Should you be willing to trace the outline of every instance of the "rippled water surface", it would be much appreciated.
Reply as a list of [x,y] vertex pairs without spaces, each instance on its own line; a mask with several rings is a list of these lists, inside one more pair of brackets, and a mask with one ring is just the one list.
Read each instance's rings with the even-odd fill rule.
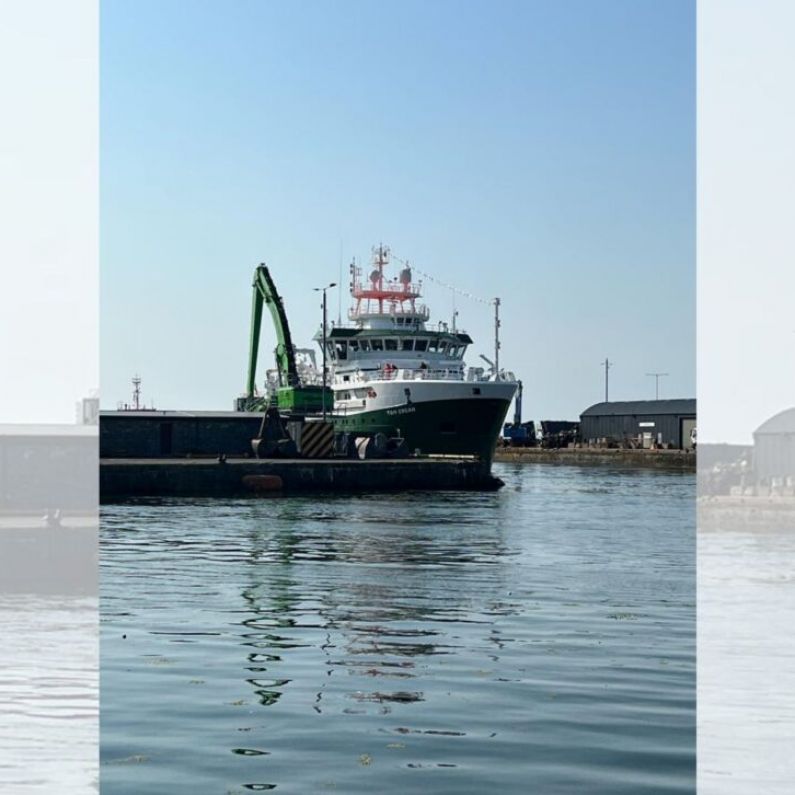
[[96,616],[97,599],[88,597],[48,596],[0,593],[0,792],[12,795],[42,795],[56,792],[60,795],[83,795],[97,792],[98,693]]
[[768,795],[791,795],[795,778],[795,760],[792,749],[795,732],[795,640],[795,512],[791,506],[771,512],[748,505],[728,510],[708,500],[701,507],[699,518],[698,563],[699,644],[698,649],[699,755],[698,793],[705,795],[742,795],[759,792]]
[[695,477],[685,474],[521,464],[494,466],[507,485],[501,492],[175,501],[102,507],[102,632],[101,781],[103,793],[245,793],[250,791],[369,793],[690,793],[695,791]]

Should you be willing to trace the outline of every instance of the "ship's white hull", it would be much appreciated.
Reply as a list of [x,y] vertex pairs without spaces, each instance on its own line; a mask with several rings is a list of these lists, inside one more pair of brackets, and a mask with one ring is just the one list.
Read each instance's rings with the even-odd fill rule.
[[[369,382],[366,386],[369,396],[340,401],[335,404],[335,424],[339,430],[355,434],[383,433],[389,436],[399,436],[405,439],[410,450],[428,454],[471,455],[490,460],[507,412],[518,386],[516,382],[429,380],[396,379]],[[350,405],[358,400],[359,405]]]

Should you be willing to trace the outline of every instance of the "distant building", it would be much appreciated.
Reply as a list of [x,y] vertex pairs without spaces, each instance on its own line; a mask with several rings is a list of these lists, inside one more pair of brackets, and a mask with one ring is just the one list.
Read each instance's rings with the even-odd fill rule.
[[696,399],[672,399],[665,400],[600,402],[586,409],[580,416],[580,437],[585,444],[613,443],[623,445],[635,445],[647,448],[657,445],[685,449],[693,448],[691,433],[696,424]]
[[98,466],[98,430],[96,426],[53,424],[31,425],[0,424],[0,512],[9,512],[50,508],[91,513],[96,511],[98,496],[96,471]]
[[76,422],[80,425],[98,425],[100,405],[100,400],[98,396],[91,396],[82,399],[76,406]]
[[795,478],[795,408],[790,408],[777,414],[762,424],[754,433],[753,466],[754,475],[758,481],[768,481],[774,478]]

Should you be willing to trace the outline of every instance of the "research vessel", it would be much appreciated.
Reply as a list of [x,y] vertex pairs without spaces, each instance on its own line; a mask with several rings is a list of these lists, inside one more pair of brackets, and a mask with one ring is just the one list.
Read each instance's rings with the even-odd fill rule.
[[385,272],[390,260],[389,248],[382,246],[373,248],[372,268],[365,282],[361,268],[351,264],[350,290],[353,302],[348,314],[348,323],[336,323],[314,337],[322,347],[325,340],[330,385],[333,392],[333,417],[336,430],[357,434],[381,433],[404,438],[410,451],[433,455],[470,455],[491,460],[506,414],[519,385],[512,373],[499,369],[499,317],[495,316],[495,357],[489,368],[465,366],[464,356],[473,339],[453,323],[431,324],[429,308],[420,302],[422,284],[413,281],[411,267],[405,262],[397,277],[388,278]]

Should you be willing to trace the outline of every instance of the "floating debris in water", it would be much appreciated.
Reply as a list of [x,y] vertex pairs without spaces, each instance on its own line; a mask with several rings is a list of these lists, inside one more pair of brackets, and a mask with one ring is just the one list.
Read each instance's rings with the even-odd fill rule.
[[136,754],[124,758],[114,759],[104,762],[104,764],[127,764],[134,763],[136,764],[144,762],[148,760],[148,756],[140,754]]
[[356,692],[351,696],[359,701],[369,701],[382,702],[387,701],[401,703],[411,703],[425,700],[423,694],[419,692],[410,692],[400,691],[391,693],[377,692],[368,693]]

